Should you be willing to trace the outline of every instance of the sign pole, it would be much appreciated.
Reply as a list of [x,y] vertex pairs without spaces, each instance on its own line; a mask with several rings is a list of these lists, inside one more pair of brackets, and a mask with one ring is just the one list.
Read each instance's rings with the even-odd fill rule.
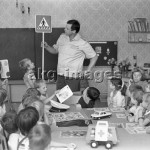
[[44,81],[44,32],[42,32],[42,44],[43,42],[42,49],[42,78]]
[[35,32],[40,33],[42,33],[42,44],[43,42],[42,47],[42,78],[44,81],[44,76],[45,72],[44,67],[44,33],[50,33],[52,32],[51,23],[51,16],[45,15],[36,15],[35,20]]

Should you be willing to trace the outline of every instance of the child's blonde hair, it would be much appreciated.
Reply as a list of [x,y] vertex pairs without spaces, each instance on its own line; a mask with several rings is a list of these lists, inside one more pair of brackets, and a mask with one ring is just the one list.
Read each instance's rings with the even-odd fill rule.
[[[25,104],[25,105],[28,104],[30,101],[29,99],[34,98],[34,99],[38,99],[40,95],[40,92],[36,88],[30,88],[26,90],[25,94],[23,95],[23,97],[22,97],[22,104]],[[28,99],[28,100],[27,99]],[[32,100],[31,101],[32,101]]]
[[37,100],[33,102],[28,105],[31,106],[35,108],[37,109],[35,110],[37,110],[39,114],[39,116],[40,120],[43,116],[44,114],[44,104],[41,100]]
[[144,92],[141,90],[135,90],[133,93],[133,100],[134,98],[137,102],[138,107],[141,103],[142,103],[143,99]]
[[19,63],[19,67],[25,72],[27,72],[29,65],[27,62],[32,60],[28,59],[30,58],[26,58],[22,59]]
[[50,144],[51,138],[51,130],[50,126],[49,126],[45,124],[39,124],[35,126],[34,126],[31,131],[30,131],[28,136],[29,138],[29,146],[31,150],[43,150]]
[[40,87],[42,85],[40,84],[44,84],[42,83],[46,84],[45,80],[41,79],[37,79],[34,84],[34,86],[36,89]]

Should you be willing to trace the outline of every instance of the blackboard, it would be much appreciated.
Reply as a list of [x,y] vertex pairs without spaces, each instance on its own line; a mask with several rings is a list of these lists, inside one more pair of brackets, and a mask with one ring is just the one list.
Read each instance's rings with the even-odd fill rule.
[[24,29],[18,28],[1,28],[0,31],[0,60],[4,59],[8,59],[10,72],[10,79],[13,80],[17,80],[22,79],[23,75],[23,74],[20,70],[18,62],[22,59],[26,57],[32,59],[30,60],[35,61],[35,55],[34,51],[35,47],[34,42],[34,29],[32,28],[22,28]]
[[[117,58],[118,42],[116,41],[93,41],[89,42],[95,51],[95,48],[97,49],[96,51],[98,51],[98,59],[95,65],[96,66],[108,66],[108,60],[112,58],[114,58],[117,62]],[[88,66],[90,61],[87,59],[85,59],[84,62],[84,66]]]
[[[39,68],[43,65],[41,65],[42,61],[42,47],[41,49],[42,34],[38,33],[35,33],[35,29],[33,28],[1,28],[0,31],[0,60],[4,59],[8,59],[10,72],[10,80],[22,80],[23,76],[23,72],[20,69],[18,64],[21,59],[26,58],[30,58],[35,64],[36,68],[35,69],[37,73],[38,69]],[[45,69],[48,70],[56,70],[57,66],[57,55],[50,54],[49,52],[45,51]],[[65,31],[64,30],[63,28],[53,28],[52,31],[52,33],[49,33],[45,34],[45,41],[49,43],[47,44],[53,45],[57,40],[61,33]]]

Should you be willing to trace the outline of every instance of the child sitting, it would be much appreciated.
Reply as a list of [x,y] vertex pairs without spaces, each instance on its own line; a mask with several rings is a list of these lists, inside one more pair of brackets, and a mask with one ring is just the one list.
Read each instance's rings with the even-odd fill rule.
[[143,100],[142,105],[140,105],[144,108],[143,113],[143,117],[142,115],[139,119],[139,125],[142,126],[150,126],[150,93],[146,93],[145,95],[144,93]]
[[80,104],[82,108],[93,108],[95,104],[95,101],[98,100],[98,99],[100,95],[100,91],[94,87],[87,87],[83,92],[83,94],[79,101],[78,100],[78,104]]
[[108,99],[108,106],[113,107],[124,107],[125,105],[125,97],[126,87],[120,78],[113,78],[110,80],[111,84],[110,82],[110,87],[112,90],[111,94],[110,92],[110,97]]
[[49,126],[45,124],[39,124],[35,126],[34,126],[31,131],[30,131],[28,136],[29,138],[29,146],[31,150],[45,150],[46,146],[47,148],[48,146],[51,141],[51,130],[50,126]]
[[131,102],[133,105],[129,110],[127,113],[127,118],[129,122],[139,122],[139,118],[142,116],[143,108],[141,105],[143,97],[144,92],[140,90],[136,90],[136,92],[135,90],[131,96]]
[[68,144],[59,143],[57,142],[51,141],[51,131],[50,126],[49,126],[45,124],[39,124],[35,126],[34,126],[30,132],[29,133],[29,144],[30,150],[49,150],[53,147],[55,147],[59,149],[64,148],[69,149],[69,148],[73,150],[76,146],[76,145],[72,143]]
[[44,102],[45,106],[45,111],[49,112],[49,111],[51,107],[51,105],[48,99],[47,88],[47,86],[45,80],[39,79],[41,80],[36,80],[34,86],[35,84],[35,87],[40,94],[40,98],[39,96],[40,100],[42,100]]
[[29,103],[39,99],[40,95],[39,91],[37,89],[33,88],[29,88],[29,90],[28,88],[22,98],[22,101],[18,108],[18,112],[27,106]]
[[148,92],[146,91],[147,83],[147,82],[142,80],[144,80],[144,73],[142,69],[143,68],[136,67],[138,68],[134,68],[134,70],[132,72],[132,79],[129,80],[129,83],[128,87],[136,85],[139,85],[143,88],[144,92]]
[[6,108],[5,103],[4,103],[7,97],[7,91],[5,89],[1,88],[0,89],[0,119],[6,112]]
[[38,110],[39,115],[39,119],[38,124],[43,124],[44,123],[48,125],[52,124],[51,123],[51,121],[50,123],[46,112],[44,107],[45,107],[44,103],[40,100],[36,100],[28,104],[28,106],[32,106],[32,107],[36,108],[37,112]]
[[19,137],[20,138],[15,140],[18,140],[19,144],[18,142],[18,150],[22,149],[26,149],[28,150],[29,148],[29,143],[28,136],[29,132],[37,123],[39,119],[39,114],[37,110],[33,107],[29,106],[31,107],[26,107],[26,108],[20,111],[17,117],[17,124],[20,131]]
[[34,84],[34,87],[39,91],[40,95],[40,99],[44,101],[48,98],[47,90],[47,86],[45,80],[36,80]]
[[36,79],[34,72],[35,65],[34,64],[29,58],[26,58],[24,59],[19,62],[19,66],[23,71],[25,73],[23,79],[25,84],[27,88],[34,88],[34,83]]
[[17,150],[17,148],[18,140],[15,140],[19,138],[19,135],[18,128],[16,120],[17,118],[17,114],[16,112],[11,110],[11,111],[5,113],[3,117],[2,116],[1,124],[3,128],[4,133],[3,131],[3,133],[5,137],[7,142],[8,142],[8,148],[11,150]]
[[127,88],[126,93],[126,102],[125,107],[127,110],[131,108],[133,104],[131,102],[131,95],[132,95],[134,91],[139,90],[144,92],[142,87],[139,85],[134,84],[134,85],[131,86]]

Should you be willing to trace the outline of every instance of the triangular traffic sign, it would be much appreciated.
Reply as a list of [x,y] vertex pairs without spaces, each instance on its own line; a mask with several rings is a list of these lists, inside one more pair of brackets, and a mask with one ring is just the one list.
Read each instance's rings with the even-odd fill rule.
[[47,22],[45,18],[43,16],[43,18],[40,23],[38,27],[36,28],[39,29],[50,29],[50,27]]
[[51,33],[52,32],[51,23],[51,16],[45,15],[36,15],[35,22],[35,32],[40,33]]

